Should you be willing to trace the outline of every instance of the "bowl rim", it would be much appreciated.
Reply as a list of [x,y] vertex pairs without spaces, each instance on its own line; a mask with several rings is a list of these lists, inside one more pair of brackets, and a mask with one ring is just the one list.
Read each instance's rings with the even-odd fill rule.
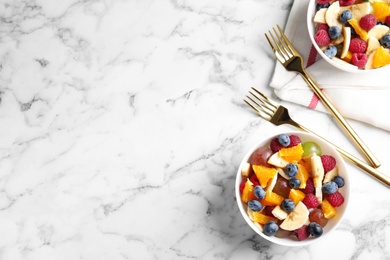
[[[318,137],[310,133],[299,131],[279,131],[263,138],[254,145],[249,150],[242,159],[237,171],[235,185],[235,196],[239,210],[246,222],[252,229],[254,231],[263,238],[269,241],[279,245],[291,247],[305,246],[321,240],[334,230],[335,230],[345,217],[348,206],[350,193],[350,180],[345,161],[338,152],[334,148]],[[324,229],[323,235],[317,238],[311,237],[303,241],[294,240],[285,238],[279,238],[274,236],[268,237],[260,230],[256,226],[249,218],[244,205],[241,200],[240,195],[239,187],[242,181],[241,170],[244,165],[248,160],[250,156],[256,149],[269,143],[271,139],[281,134],[295,135],[299,136],[302,141],[302,143],[306,141],[313,141],[318,143],[324,153],[322,154],[331,154],[336,160],[339,170],[339,174],[345,179],[345,186],[340,191],[343,195],[345,200],[342,206],[337,208],[337,214],[334,218],[330,219],[327,225]]]
[[307,14],[307,28],[309,35],[309,37],[313,45],[322,58],[332,66],[337,68],[343,71],[352,73],[361,74],[372,73],[383,69],[388,67],[389,65],[384,66],[379,68],[366,70],[360,69],[349,69],[348,66],[344,66],[335,62],[324,54],[324,53],[317,44],[314,39],[314,21],[313,23],[314,16],[316,12],[315,9],[315,5],[317,0],[310,0],[308,5]]

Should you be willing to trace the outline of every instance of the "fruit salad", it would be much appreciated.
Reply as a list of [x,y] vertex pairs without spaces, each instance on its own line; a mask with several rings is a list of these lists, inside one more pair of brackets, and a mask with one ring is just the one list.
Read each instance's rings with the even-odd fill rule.
[[344,198],[340,190],[345,186],[345,180],[339,173],[339,169],[335,157],[323,153],[321,148],[316,142],[310,141],[303,142],[297,135],[281,134],[271,139],[268,145],[257,148],[250,156],[248,160],[241,168],[241,183],[239,187],[240,198],[248,215],[249,219],[267,236],[273,236],[301,241],[311,237],[320,237],[323,233],[323,228],[327,225],[329,220],[335,217],[338,209],[344,202]]
[[390,64],[390,0],[342,0],[338,1],[330,0],[316,0],[316,12],[314,16],[315,31],[314,40],[325,55],[337,63],[346,66],[356,69],[366,70],[379,68]]

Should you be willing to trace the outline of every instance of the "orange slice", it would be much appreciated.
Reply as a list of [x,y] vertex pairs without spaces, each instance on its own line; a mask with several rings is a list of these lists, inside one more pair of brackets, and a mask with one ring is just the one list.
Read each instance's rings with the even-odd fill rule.
[[353,27],[355,31],[360,37],[362,39],[365,41],[367,41],[368,37],[368,35],[367,31],[360,27],[360,26],[359,22],[355,19],[352,19],[348,20],[349,24]]
[[302,164],[298,163],[298,172],[296,176],[301,182],[300,186],[298,187],[302,189],[306,187],[306,183],[310,175],[306,168]]
[[383,2],[374,2],[372,6],[373,8],[373,13],[376,17],[378,21],[383,22],[384,22],[387,16],[390,15],[390,7],[387,3]]
[[252,218],[253,216],[253,221],[263,225],[267,223],[267,222],[271,220],[276,222],[278,221],[277,219],[267,215],[263,214],[259,212],[253,212]]
[[324,199],[322,202],[321,206],[324,216],[328,219],[334,217],[336,214],[336,209],[326,200],[328,199]]
[[390,53],[386,49],[381,46],[381,47],[376,50],[374,54],[373,61],[373,67],[376,68],[382,67],[387,65],[390,64]]
[[306,194],[303,192],[299,190],[295,189],[291,189],[289,195],[289,199],[293,200],[295,204],[296,205],[305,198]]
[[244,187],[243,191],[241,195],[241,200],[245,203],[249,203],[247,202],[253,199],[257,199],[256,198],[254,194],[254,187],[252,183],[248,178],[247,180]]
[[286,160],[286,161],[291,162],[297,161],[301,160],[303,153],[304,152],[301,144],[298,144],[298,145],[291,147],[287,148],[283,148],[279,150],[279,156]]
[[271,168],[260,165],[253,165],[252,167],[260,183],[260,184],[263,188],[266,187],[266,186],[270,179],[272,179],[277,173],[277,169],[275,168]]
[[273,206],[280,205],[284,199],[283,197],[271,191],[267,191],[266,194],[265,198],[259,201],[261,202],[263,206]]

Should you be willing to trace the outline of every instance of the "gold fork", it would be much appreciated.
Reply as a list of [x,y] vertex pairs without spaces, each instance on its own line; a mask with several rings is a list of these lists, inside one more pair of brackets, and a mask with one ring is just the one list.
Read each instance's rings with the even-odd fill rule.
[[276,125],[288,124],[293,126],[299,129],[313,134],[317,136],[335,148],[342,156],[361,169],[365,171],[378,180],[389,187],[390,187],[390,177],[380,172],[376,169],[370,166],[364,162],[327,140],[303,126],[292,119],[289,114],[288,109],[283,106],[272,100],[255,88],[252,87],[253,92],[249,90],[249,95],[245,96],[248,100],[244,99],[244,102],[248,104],[259,115],[266,120]]
[[314,81],[307,73],[304,68],[303,63],[303,59],[301,55],[296,50],[288,39],[278,24],[277,26],[279,33],[273,27],[273,33],[269,30],[269,37],[266,33],[265,35],[274,53],[277,58],[288,71],[294,71],[300,74],[309,86],[322,102],[335,117],[340,124],[353,140],[358,147],[362,152],[364,156],[368,159],[369,163],[375,168],[381,165],[379,161],[361,139],[344,118],[338,111],[327,97],[321,90]]

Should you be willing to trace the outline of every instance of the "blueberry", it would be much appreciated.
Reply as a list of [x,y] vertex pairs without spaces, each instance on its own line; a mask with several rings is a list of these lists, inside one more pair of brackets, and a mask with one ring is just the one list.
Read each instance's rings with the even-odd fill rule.
[[318,237],[322,235],[323,231],[322,227],[317,223],[315,222],[311,222],[308,226],[308,230],[310,234],[311,235],[315,237]]
[[327,194],[331,194],[335,193],[338,189],[338,185],[333,181],[332,181],[325,183],[322,187],[322,191]]
[[348,20],[352,19],[352,12],[349,10],[345,10],[341,13],[340,17],[340,21],[343,23],[347,23],[348,21]]
[[329,37],[332,39],[338,39],[336,38],[340,37],[341,33],[341,31],[339,27],[335,26],[331,26],[328,30]]
[[380,40],[381,45],[383,45],[385,47],[390,47],[390,35],[384,35]]
[[298,171],[298,167],[297,165],[293,163],[289,163],[285,168],[286,174],[290,177],[295,177],[297,175]]
[[251,210],[256,211],[261,211],[263,208],[263,206],[259,201],[255,200],[251,200],[248,202],[248,206]]
[[273,220],[269,221],[264,225],[263,230],[264,234],[268,236],[272,236],[275,235],[279,228],[275,221],[271,221]]
[[345,181],[344,181],[343,177],[342,177],[338,175],[339,176],[334,177],[333,181],[337,184],[339,188],[343,187],[345,185]]
[[284,211],[289,213],[289,212],[293,211],[295,207],[295,203],[290,199],[284,199],[281,204],[281,207]]
[[329,46],[325,49],[324,53],[327,57],[332,58],[335,56],[336,56],[337,52],[337,48],[334,46]]
[[301,181],[297,178],[296,177],[292,177],[289,181],[289,184],[290,188],[295,188],[293,189],[299,188],[300,184],[301,186]]
[[254,195],[259,199],[264,199],[266,195],[266,193],[263,187],[262,187],[258,185],[256,187],[255,185],[254,191]]
[[323,8],[328,8],[330,5],[330,3],[325,3],[327,4],[317,4],[316,7],[316,11],[317,11]]
[[284,134],[280,134],[278,137],[278,141],[282,146],[286,147],[290,145],[290,139],[288,135]]

